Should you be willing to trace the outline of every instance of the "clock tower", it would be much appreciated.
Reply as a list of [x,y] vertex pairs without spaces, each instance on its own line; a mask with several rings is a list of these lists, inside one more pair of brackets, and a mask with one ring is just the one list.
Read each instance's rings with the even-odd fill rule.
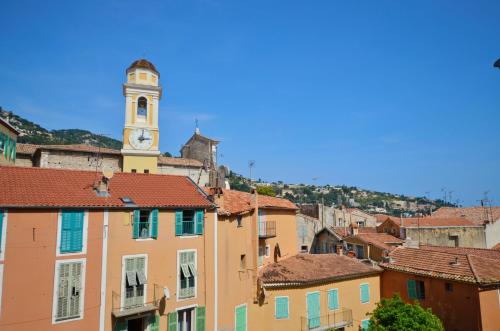
[[126,101],[125,110],[125,124],[123,134],[123,147],[121,151],[123,158],[123,172],[151,173],[157,173],[157,168],[158,156],[160,155],[159,146],[158,113],[159,100],[162,94],[162,89],[159,85],[159,73],[151,62],[144,59],[140,59],[132,63],[130,67],[126,70],[127,77],[127,81],[123,86],[123,92]]

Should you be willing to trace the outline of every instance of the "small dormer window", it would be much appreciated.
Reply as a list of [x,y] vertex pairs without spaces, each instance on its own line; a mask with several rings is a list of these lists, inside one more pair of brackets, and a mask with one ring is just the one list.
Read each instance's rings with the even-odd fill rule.
[[147,116],[147,99],[144,97],[140,97],[138,100],[137,115],[138,119],[140,119],[145,120]]

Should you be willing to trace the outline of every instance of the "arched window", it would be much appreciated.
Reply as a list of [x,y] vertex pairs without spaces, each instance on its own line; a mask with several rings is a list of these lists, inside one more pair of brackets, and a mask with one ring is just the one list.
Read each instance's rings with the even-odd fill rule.
[[138,119],[143,119],[145,120],[147,116],[147,99],[144,97],[140,97],[138,100],[137,115]]

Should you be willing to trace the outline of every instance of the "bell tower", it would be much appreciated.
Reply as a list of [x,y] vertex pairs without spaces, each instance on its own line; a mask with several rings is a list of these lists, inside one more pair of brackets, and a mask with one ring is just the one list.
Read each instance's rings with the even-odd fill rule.
[[130,67],[126,70],[127,77],[127,81],[123,86],[123,93],[125,97],[125,124],[123,132],[123,147],[121,151],[123,158],[123,172],[151,173],[157,173],[157,168],[158,156],[160,155],[159,146],[158,113],[159,103],[162,93],[162,89],[159,85],[159,73],[151,62],[144,59],[140,59],[132,63]]

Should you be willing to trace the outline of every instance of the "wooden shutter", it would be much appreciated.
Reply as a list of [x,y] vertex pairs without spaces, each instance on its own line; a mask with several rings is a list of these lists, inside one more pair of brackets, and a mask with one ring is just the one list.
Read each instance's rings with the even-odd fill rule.
[[82,251],[83,245],[83,235],[84,215],[84,211],[70,211],[71,225],[71,252],[78,252]]
[[127,320],[122,319],[115,321],[114,331],[127,331],[128,327],[128,323]]
[[70,288],[69,311],[69,316],[79,316],[80,310],[81,285],[82,263],[72,263],[70,266],[71,275],[70,276]]
[[151,227],[152,225],[151,232],[151,237],[156,239],[158,235],[158,209],[153,209],[151,212]]
[[60,232],[61,230],[60,239],[60,252],[62,253],[71,252],[72,244],[72,220],[70,212],[66,211],[62,211],[61,220],[61,227]]
[[177,210],[175,216],[175,235],[178,236],[182,236],[183,232],[182,222],[183,220],[183,214],[182,210]]
[[140,210],[134,210],[133,215],[133,238],[135,239],[139,238],[139,233],[140,215]]
[[338,290],[334,289],[328,291],[328,306],[329,310],[334,310],[339,308],[338,297]]
[[289,314],[288,309],[288,297],[278,297],[276,298],[275,299],[275,315],[276,319],[284,319],[288,318]]
[[203,305],[203,307],[197,307],[196,310],[196,331],[205,331],[205,321],[206,309]]
[[[130,277],[134,277],[134,281],[136,285],[136,276],[135,259],[133,258],[126,258],[125,261],[125,271],[126,275],[130,273]],[[134,295],[131,297],[127,298],[126,291],[126,286],[125,284],[124,295],[124,307],[128,307],[132,306],[135,302],[135,287],[134,290]],[[127,282],[129,286],[137,286],[135,285]]]
[[416,281],[412,279],[411,279],[407,281],[407,290],[409,299],[413,300],[417,299],[416,285]]
[[172,312],[168,314],[168,331],[177,331],[177,312]]
[[241,307],[236,308],[235,317],[236,321],[235,322],[236,326],[235,331],[246,331],[247,327],[246,314],[246,306],[239,306]]
[[321,313],[320,302],[320,295],[317,291],[312,293],[308,293],[306,298],[307,302],[307,308],[308,326],[310,329],[319,327],[320,325],[320,317]]
[[361,323],[361,329],[363,330],[367,330],[369,326],[369,319],[364,319],[366,320],[362,320]]
[[69,276],[70,276],[70,263],[59,263],[58,288],[57,310],[56,319],[62,319],[68,316],[68,304],[70,292]]
[[361,302],[364,303],[366,303],[370,301],[369,289],[369,285],[367,284],[361,284],[360,287]]
[[160,316],[155,314],[151,314],[149,318],[149,331],[158,331],[160,330],[159,325],[160,327]]
[[196,234],[202,235],[203,233],[204,214],[203,210],[197,210],[196,213],[195,217],[196,225]]

